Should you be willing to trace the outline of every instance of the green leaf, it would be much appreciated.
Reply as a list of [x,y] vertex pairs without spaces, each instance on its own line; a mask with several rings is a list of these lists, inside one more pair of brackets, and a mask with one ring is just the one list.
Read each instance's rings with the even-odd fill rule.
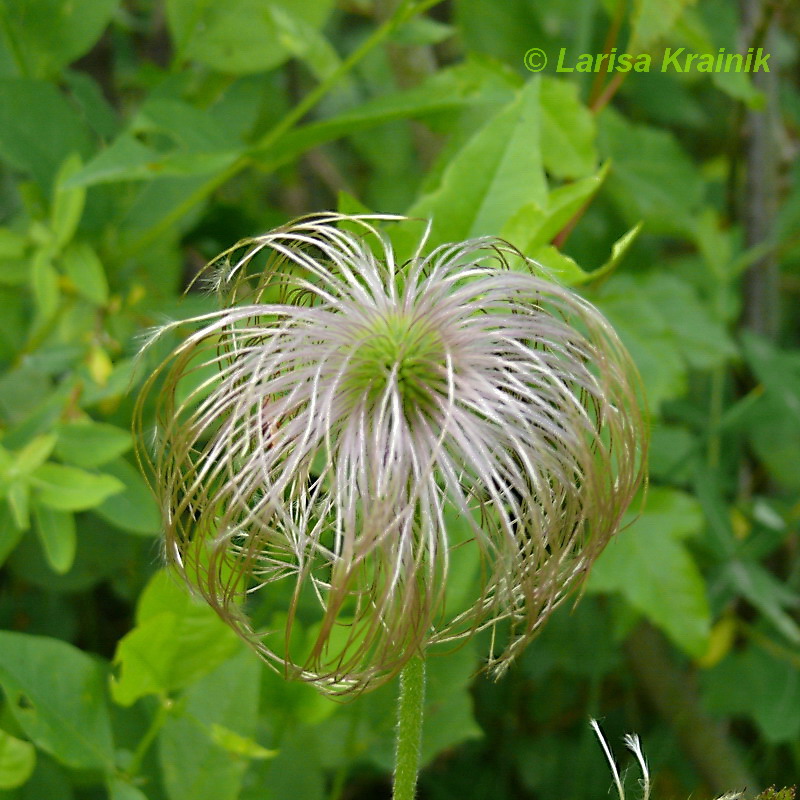
[[55,76],[61,68],[88,52],[99,38],[112,16],[119,0],[93,0],[87,3],[76,3],[71,0],[37,0],[33,4],[27,0],[4,0],[4,10],[5,24],[11,26],[14,37],[23,53],[27,71],[39,77]]
[[60,263],[65,273],[72,283],[77,293],[96,305],[104,305],[108,302],[109,289],[103,265],[93,248],[87,244],[82,242],[71,244],[62,255]]
[[[0,157],[16,168],[30,173],[43,189],[49,190],[54,177],[66,158],[75,152],[87,157],[91,149],[91,142],[84,124],[77,112],[51,83],[42,81],[0,78]],[[28,5],[27,0],[17,0],[19,4],[26,5],[38,19],[46,19],[38,5]],[[48,26],[58,35],[58,27],[47,21]]]
[[570,257],[551,246],[546,246],[535,251],[531,257],[542,264],[546,270],[550,274],[557,280],[568,285],[578,285],[597,280],[608,275],[614,271],[637,236],[642,227],[640,223],[627,232],[612,245],[611,255],[603,265],[590,272],[584,270]]
[[4,564],[6,560],[16,547],[22,537],[24,530],[23,526],[18,525],[13,517],[13,513],[7,502],[0,502],[0,567]]
[[7,490],[7,503],[10,510],[13,522],[20,531],[24,531],[28,529],[30,525],[30,491],[27,482],[23,480],[16,480],[10,484]]
[[62,460],[79,467],[93,467],[105,464],[129,450],[132,445],[132,439],[130,433],[122,428],[88,419],[59,424],[55,430],[56,434],[55,453]]
[[137,625],[118,642],[114,661],[118,668],[118,678],[112,680],[112,696],[118,704],[128,706],[146,694],[162,694],[191,685],[214,669],[243,646],[241,641],[231,628],[224,624],[210,607],[190,596],[186,587],[177,583],[172,576],[162,571],[154,576],[141,596],[137,611]]
[[688,6],[693,5],[697,0],[634,0],[634,4],[631,22],[632,31],[627,51],[631,53],[638,53],[646,51],[659,40],[663,38],[674,26]]
[[38,468],[31,476],[31,484],[35,490],[35,495],[38,501],[55,509],[66,511],[78,511],[95,507],[112,494],[122,491],[124,487],[120,481],[112,476],[92,473],[74,467],[48,463]]
[[711,710],[728,715],[745,715],[756,723],[768,742],[775,744],[795,742],[800,734],[800,716],[796,711],[800,703],[800,684],[796,665],[756,646],[751,646],[741,653],[733,653],[713,668],[701,674],[704,700]]
[[550,191],[544,208],[532,202],[520,208],[518,212],[510,217],[500,232],[501,237],[508,240],[524,253],[529,256],[551,241],[593,197],[602,185],[609,171],[609,164],[605,163],[595,174],[566,184]]
[[41,434],[33,439],[21,449],[14,454],[14,475],[28,475],[46,462],[55,448],[57,437],[53,434]]
[[594,114],[579,100],[579,85],[568,81],[542,77],[541,90],[541,123],[542,155],[544,166],[549,173],[560,178],[582,178],[592,173],[596,168],[597,156],[595,145],[596,132]]
[[301,59],[318,80],[322,81],[333,73],[341,64],[341,60],[332,46],[316,27],[297,15],[296,8],[291,10],[276,3],[270,3],[266,9],[276,29],[277,37],[284,48],[294,57]]
[[82,164],[80,156],[76,153],[72,153],[64,162],[56,175],[51,213],[50,225],[54,240],[54,246],[59,250],[65,245],[72,240],[81,218],[84,206],[86,193],[84,187],[72,188],[66,188],[64,184],[81,169]]
[[278,751],[265,749],[251,738],[243,736],[215,722],[211,727],[211,737],[213,742],[228,752],[234,755],[239,755],[249,759],[262,760],[274,757]]
[[54,639],[0,630],[0,681],[10,709],[17,722],[34,743],[66,765],[78,769],[113,769],[114,750],[105,691],[107,671],[102,664],[67,643]]
[[118,778],[110,777],[107,784],[109,795],[109,800],[149,800],[139,789],[127,782]]
[[152,493],[137,469],[123,459],[118,459],[104,465],[104,471],[118,479],[124,486],[124,490],[106,498],[101,504],[94,508],[93,512],[98,514],[115,526],[131,533],[146,535],[158,535],[162,528],[162,520],[158,506]]
[[308,0],[302,3],[293,3],[288,0],[270,0],[269,5],[262,0],[231,0],[223,6],[211,0],[168,0],[166,5],[168,26],[179,57],[193,59],[225,73],[243,74],[267,70],[279,65],[289,57],[290,53],[282,40],[280,28],[266,6],[276,6],[286,13],[293,15],[315,29],[319,29],[324,23],[333,7],[333,0]]
[[229,752],[214,741],[214,726],[220,726],[246,738],[251,738],[255,732],[259,701],[259,686],[262,664],[250,650],[242,650],[235,658],[227,660],[188,688],[183,697],[184,715],[170,717],[159,735],[159,754],[164,783],[169,800],[235,800],[239,795],[242,777],[248,762],[238,754]]
[[629,604],[667,634],[673,642],[690,655],[699,656],[705,652],[710,632],[710,614],[703,577],[682,540],[702,530],[704,523],[701,506],[690,495],[668,488],[650,488],[643,513],[616,536],[600,556],[594,566],[586,587],[591,592],[615,592],[621,594]]
[[695,215],[705,193],[704,182],[698,170],[670,133],[665,130],[631,123],[612,109],[606,108],[600,117],[599,145],[604,156],[611,159],[612,165],[608,181],[608,189],[620,213],[632,225],[644,220],[651,231],[662,233],[684,234],[693,229]]
[[736,355],[736,349],[722,324],[703,306],[690,285],[674,276],[656,272],[639,276],[616,274],[606,283],[593,300],[612,323],[631,353],[642,375],[650,408],[657,409],[664,400],[678,397],[686,390],[689,365],[703,370],[721,365]]
[[513,214],[527,204],[534,202],[543,207],[546,203],[547,187],[542,163],[540,131],[539,79],[531,79],[509,105],[502,109],[474,135],[445,168],[440,185],[434,192],[423,197],[407,211],[410,217],[433,218],[430,246],[486,234],[497,234]]
[[0,728],[0,789],[4,790],[16,788],[26,783],[32,774],[36,761],[36,754],[34,746],[28,742],[16,738]]
[[49,320],[55,313],[58,307],[60,294],[58,280],[58,274],[52,265],[48,251],[40,248],[35,254],[30,275],[31,285],[36,306],[39,315],[42,320]]
[[508,86],[495,90],[491,84],[493,73],[481,70],[471,63],[437,72],[418,87],[374,97],[357,106],[329,119],[300,126],[287,136],[266,148],[256,146],[250,154],[265,166],[273,168],[291,160],[301,153],[326,142],[394,120],[423,117],[440,112],[483,103],[497,102],[498,96],[507,101],[514,94]]
[[41,543],[48,562],[54,571],[60,574],[68,572],[74,562],[77,543],[75,522],[73,514],[69,512],[57,510],[44,505],[34,504],[33,508],[37,534]]

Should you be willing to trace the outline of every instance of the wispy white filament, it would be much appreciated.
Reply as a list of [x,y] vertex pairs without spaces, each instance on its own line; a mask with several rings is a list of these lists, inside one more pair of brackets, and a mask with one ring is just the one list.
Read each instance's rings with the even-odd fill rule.
[[[148,381],[139,406],[153,397],[158,421],[156,454],[148,453],[164,517],[167,557],[231,625],[269,661],[332,692],[356,691],[382,682],[432,643],[457,639],[489,626],[498,632],[488,666],[500,671],[531,640],[551,611],[583,576],[615,531],[642,478],[645,445],[635,369],[611,327],[596,309],[573,292],[533,274],[535,267],[504,241],[485,237],[442,247],[399,266],[386,235],[375,226],[390,217],[324,215],[301,219],[228,251],[217,261],[212,280],[224,309],[161,329],[190,331]],[[293,596],[281,635],[254,629],[245,600],[278,582],[290,582]],[[480,565],[473,602],[453,609],[444,602],[453,559],[459,547],[476,547]],[[321,611],[301,645],[294,633],[312,603]]]

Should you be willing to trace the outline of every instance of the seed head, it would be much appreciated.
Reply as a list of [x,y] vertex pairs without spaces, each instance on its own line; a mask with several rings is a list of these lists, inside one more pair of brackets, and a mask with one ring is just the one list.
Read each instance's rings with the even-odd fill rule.
[[[413,258],[397,265],[389,238],[376,226],[395,217],[322,215],[304,218],[237,246],[212,264],[212,283],[223,309],[158,329],[151,342],[174,330],[189,331],[144,386],[138,407],[140,433],[144,399],[154,398],[157,421],[153,451],[140,443],[164,517],[166,558],[233,628],[270,663],[331,693],[353,692],[380,684],[432,644],[460,639],[486,627],[496,633],[487,666],[498,673],[523,649],[608,542],[642,479],[645,447],[637,371],[610,325],[591,304],[554,282],[536,276],[537,267],[504,241],[488,237],[442,246],[423,256],[424,236]],[[446,592],[456,563],[474,565],[468,602]],[[276,596],[287,598],[283,616],[267,613]]]

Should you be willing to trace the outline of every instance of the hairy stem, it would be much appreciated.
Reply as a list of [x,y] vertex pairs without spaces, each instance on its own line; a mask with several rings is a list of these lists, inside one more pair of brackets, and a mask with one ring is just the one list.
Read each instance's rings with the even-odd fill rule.
[[394,781],[393,800],[413,800],[415,796],[420,757],[425,691],[425,663],[423,658],[414,655],[400,673],[400,688],[398,704],[398,722]]

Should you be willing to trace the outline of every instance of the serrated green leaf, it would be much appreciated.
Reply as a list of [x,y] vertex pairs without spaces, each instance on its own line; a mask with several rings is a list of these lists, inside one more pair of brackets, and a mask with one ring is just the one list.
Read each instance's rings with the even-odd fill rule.
[[610,164],[606,163],[594,174],[566,184],[550,191],[544,208],[534,203],[527,204],[512,215],[500,231],[500,236],[513,244],[524,253],[529,256],[551,242],[555,237],[591,199],[601,186],[608,173]]
[[[198,3],[194,0],[168,0],[166,5],[168,26],[178,54],[184,58],[190,58],[229,74],[245,74],[267,70],[279,65],[289,57],[290,53],[281,41],[281,32],[270,14],[266,13],[263,0],[233,0],[224,6],[211,2]],[[288,0],[272,0],[271,4],[288,10],[314,29],[320,28],[333,8],[333,0],[309,0],[303,3],[292,3]]]
[[104,305],[108,300],[109,288],[103,265],[93,248],[86,243],[72,243],[61,256],[60,263],[65,273],[74,286],[77,293],[97,305]]
[[634,0],[631,22],[632,31],[627,51],[633,53],[644,52],[661,39],[673,28],[687,7],[694,4],[697,0]]
[[50,565],[55,572],[61,574],[68,572],[74,562],[77,543],[76,525],[73,514],[69,512],[57,510],[44,505],[36,504],[33,507],[36,530],[47,560]]
[[98,505],[109,496],[123,490],[124,486],[119,480],[109,475],[91,473],[74,467],[51,463],[46,463],[32,473],[31,482],[37,501],[52,508],[65,511],[76,511],[89,509]]
[[540,81],[532,78],[509,105],[502,109],[479,130],[455,156],[445,169],[439,187],[416,202],[407,212],[410,217],[432,218],[433,222],[430,245],[458,241],[475,236],[497,233],[520,208],[532,202],[544,207],[547,197],[547,186],[542,163],[539,92]]
[[543,162],[547,172],[557,177],[574,179],[586,177],[596,169],[597,153],[595,147],[596,132],[594,116],[579,98],[578,85],[572,82],[543,77],[541,87],[541,137],[546,146],[542,147]]
[[36,754],[34,746],[28,742],[19,739],[0,729],[0,790],[7,790],[21,786],[27,782],[31,775],[36,763]]
[[152,493],[137,469],[122,458],[104,464],[104,471],[118,479],[124,486],[124,490],[110,496],[92,510],[117,527],[132,533],[151,536],[158,535],[163,527],[160,512]]
[[608,182],[608,190],[622,216],[632,226],[644,220],[649,230],[661,233],[685,234],[693,229],[694,217],[704,196],[705,184],[699,171],[672,135],[666,130],[632,123],[612,109],[606,108],[599,119],[599,144],[603,155],[611,160],[612,164]]
[[243,645],[231,628],[224,624],[210,607],[190,596],[187,589],[165,572],[159,572],[153,577],[141,597],[137,609],[137,625],[118,642],[114,661],[118,668],[118,677],[112,680],[112,696],[118,704],[128,706],[146,694],[162,694],[189,686],[237,652]]
[[673,642],[690,655],[700,656],[706,649],[710,632],[710,613],[702,575],[682,540],[700,531],[704,525],[702,511],[698,502],[683,492],[665,488],[651,488],[642,514],[612,540],[595,563],[587,584],[587,590],[594,592],[615,592],[621,594],[629,604],[667,634]]
[[100,663],[67,643],[50,638],[0,630],[0,681],[11,712],[21,727],[36,745],[66,765],[74,768],[110,770],[114,765],[114,751],[108,709],[105,696],[106,670]]
[[76,153],[72,153],[64,162],[56,175],[50,221],[54,247],[59,250],[72,240],[83,213],[86,192],[84,187],[67,188],[64,184],[81,169],[82,164],[80,156]]
[[105,464],[123,454],[132,447],[132,439],[130,433],[122,428],[92,420],[86,419],[73,422],[59,424],[56,428],[55,454],[62,460],[79,467],[93,467]]

